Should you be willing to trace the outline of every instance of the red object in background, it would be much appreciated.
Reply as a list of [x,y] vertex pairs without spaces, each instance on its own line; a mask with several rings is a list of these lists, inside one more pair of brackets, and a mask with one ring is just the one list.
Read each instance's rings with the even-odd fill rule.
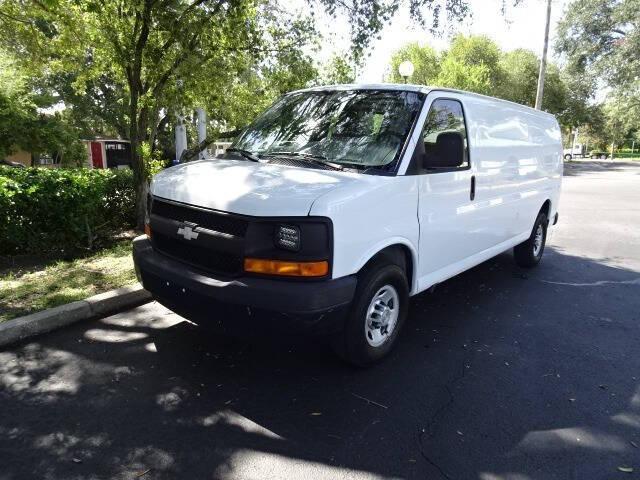
[[91,142],[91,152],[93,168],[103,168],[102,146],[100,142]]

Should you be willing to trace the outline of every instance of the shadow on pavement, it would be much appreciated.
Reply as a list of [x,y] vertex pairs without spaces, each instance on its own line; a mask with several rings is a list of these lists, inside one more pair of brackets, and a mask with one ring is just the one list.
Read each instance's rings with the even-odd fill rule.
[[596,160],[578,160],[580,161],[565,162],[563,176],[578,176],[586,173],[603,172],[628,171],[628,173],[637,175],[640,174],[640,161],[628,161],[604,160],[600,161]]
[[540,267],[529,272],[515,268],[510,254],[504,254],[438,286],[434,292],[415,297],[398,349],[388,360],[370,370],[348,368],[329,353],[323,342],[277,337],[264,342],[232,340],[214,336],[186,322],[175,323],[175,317],[152,305],[94,322],[81,324],[0,353],[0,479],[45,478],[241,479],[294,478],[374,478],[521,479],[612,478],[619,465],[638,464],[640,437],[640,328],[639,272],[617,268],[550,249]]

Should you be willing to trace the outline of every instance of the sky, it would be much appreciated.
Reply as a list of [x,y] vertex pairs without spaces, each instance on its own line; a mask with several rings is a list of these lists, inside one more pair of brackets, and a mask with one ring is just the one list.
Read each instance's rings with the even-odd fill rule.
[[[500,14],[503,0],[470,0],[472,13],[471,17],[460,23],[456,22],[447,26],[443,36],[436,37],[423,30],[410,19],[406,8],[392,19],[382,33],[381,39],[374,41],[369,49],[370,55],[363,66],[357,72],[357,81],[365,83],[381,82],[392,54],[406,43],[415,41],[433,46],[437,51],[447,47],[451,36],[457,33],[470,34],[484,34],[494,40],[502,49],[507,51],[519,48],[527,48],[541,55],[543,46],[546,9],[546,0],[525,0],[517,7],[511,7],[512,1],[506,0],[507,10],[505,15]],[[333,53],[340,53],[349,47],[348,24],[345,19],[331,19],[320,14],[317,18],[320,30],[325,39],[322,51],[317,55],[320,62],[330,58]],[[553,45],[557,23],[570,0],[552,0],[552,9],[550,35],[550,45]],[[551,47],[549,53],[554,55]]]

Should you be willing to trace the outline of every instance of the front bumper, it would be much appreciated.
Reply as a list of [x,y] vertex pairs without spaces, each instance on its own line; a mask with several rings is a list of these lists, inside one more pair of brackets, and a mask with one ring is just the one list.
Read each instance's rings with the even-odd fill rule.
[[230,279],[217,278],[155,251],[146,235],[135,239],[133,243],[133,257],[137,275],[144,288],[151,292],[155,299],[178,314],[199,324],[216,326],[226,331],[245,331],[248,324],[258,327],[316,334],[332,333],[341,329],[356,289],[356,276],[320,281],[301,281],[252,277],[245,277]]

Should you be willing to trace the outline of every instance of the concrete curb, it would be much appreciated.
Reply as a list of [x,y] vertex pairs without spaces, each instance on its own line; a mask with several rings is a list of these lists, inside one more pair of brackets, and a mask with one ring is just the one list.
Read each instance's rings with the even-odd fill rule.
[[139,284],[132,286],[124,287],[93,296],[83,300],[70,303],[0,323],[0,347],[6,346],[49,331],[83,320],[103,316],[116,311],[137,306],[148,302],[152,300],[151,294]]

